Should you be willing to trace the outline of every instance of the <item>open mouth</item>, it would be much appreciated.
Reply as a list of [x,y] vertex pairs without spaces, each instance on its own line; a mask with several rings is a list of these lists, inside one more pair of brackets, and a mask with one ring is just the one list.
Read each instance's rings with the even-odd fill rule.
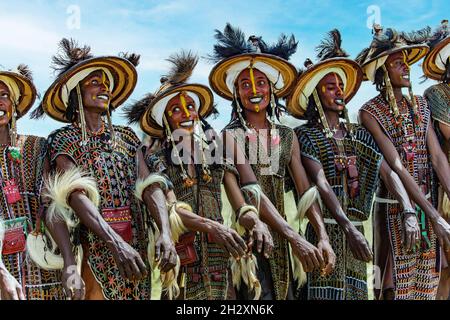
[[338,105],[343,106],[344,104],[344,100],[341,98],[337,99],[335,99],[334,102]]
[[181,122],[179,125],[182,127],[192,127],[194,123],[193,121],[184,121],[186,122]]
[[402,75],[402,79],[409,80],[410,80],[410,78],[409,74],[405,74],[407,75]]
[[249,101],[253,104],[258,104],[262,102],[263,98],[262,96],[256,96],[249,98]]
[[100,100],[107,101],[109,101],[110,98],[109,95],[105,94],[100,94],[98,96],[97,94],[97,98]]

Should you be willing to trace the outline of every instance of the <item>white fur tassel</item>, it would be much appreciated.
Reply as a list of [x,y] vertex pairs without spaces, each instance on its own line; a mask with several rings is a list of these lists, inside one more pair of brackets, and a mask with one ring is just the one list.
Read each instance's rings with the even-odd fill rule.
[[72,209],[68,203],[68,197],[75,189],[81,189],[85,191],[87,196],[97,208],[99,206],[100,198],[95,179],[82,172],[79,168],[74,167],[62,173],[57,173],[49,177],[45,183],[45,187],[43,197],[52,200],[47,211],[47,215],[48,221],[64,221],[70,227],[75,227],[77,223],[74,222]]
[[245,257],[240,259],[239,261],[233,258],[231,263],[232,279],[234,286],[239,289],[241,285],[241,279],[246,284],[249,290],[254,292],[254,300],[259,300],[261,293],[261,286],[259,281],[256,275],[257,263],[256,257],[252,253],[252,257],[250,258]]
[[[36,265],[42,269],[47,270],[59,270],[63,269],[64,265],[63,257],[59,254],[54,253],[57,247],[56,243],[48,232],[44,234],[39,232],[31,232],[27,237],[26,245],[28,254],[31,259]],[[82,248],[80,244],[77,248],[77,252],[76,261],[78,270],[81,274],[81,266],[83,255]],[[46,238],[48,238],[52,243],[52,252],[47,245]]]
[[164,186],[163,189],[166,190],[168,189],[168,185],[166,180],[167,179],[162,176],[158,174],[152,174],[148,176],[144,179],[145,180],[139,179],[137,181],[135,187],[135,196],[141,201],[143,201],[142,196],[145,189],[149,186],[155,183],[157,183]]
[[289,251],[293,276],[293,279],[297,281],[297,289],[301,288],[302,287],[306,284],[307,280],[307,274],[304,270],[302,265],[299,259],[292,253],[292,249],[290,245],[289,246]]
[[[177,263],[175,268],[166,273],[160,273],[161,288],[162,292],[167,293],[170,300],[177,297],[181,293],[177,281],[180,268],[180,260],[177,255]],[[159,230],[155,224],[153,233],[150,227],[148,234],[149,240],[147,251],[149,263],[151,267],[153,275],[156,275],[155,271],[158,266],[158,263],[155,259],[155,248],[156,240],[160,234]]]
[[442,215],[444,219],[448,220],[450,216],[450,202],[448,197],[446,193],[444,192],[443,191],[442,206]]
[[185,226],[183,222],[177,212],[177,209],[181,208],[191,212],[193,211],[190,205],[186,203],[181,202],[177,202],[177,203],[171,206],[169,214],[169,220],[171,229],[172,239],[175,243],[177,243],[181,235],[189,231]]
[[301,223],[305,216],[307,211],[314,203],[314,202],[320,198],[319,192],[316,186],[309,188],[303,195],[300,200],[297,207],[297,216],[296,218],[301,221],[299,222]]

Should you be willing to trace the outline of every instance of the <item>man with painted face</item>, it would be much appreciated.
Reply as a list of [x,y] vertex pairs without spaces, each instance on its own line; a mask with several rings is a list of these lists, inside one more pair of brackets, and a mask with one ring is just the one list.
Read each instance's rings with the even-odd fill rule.
[[[260,53],[254,53],[253,48],[249,47],[242,31],[227,24],[223,33],[216,29],[216,38],[219,42],[214,47],[213,61],[217,62],[210,75],[210,84],[215,92],[226,99],[232,100],[233,109],[231,122],[226,126],[223,133],[226,149],[234,153],[233,160],[237,170],[240,185],[248,201],[258,208],[261,219],[270,227],[275,246],[271,257],[267,258],[255,251],[258,266],[257,275],[262,287],[262,299],[293,299],[293,279],[300,279],[305,276],[303,272],[321,268],[324,273],[331,273],[335,262],[335,256],[328,239],[320,212],[315,201],[317,190],[312,188],[300,160],[300,152],[298,142],[292,129],[275,123],[275,118],[281,111],[278,99],[288,94],[296,76],[296,69],[286,60],[296,51],[297,43],[294,37],[281,36],[277,44],[270,47],[259,39]],[[284,185],[285,175],[289,175],[293,180],[298,194],[303,195],[298,207],[300,217],[306,213],[318,236],[317,248],[308,242],[288,225],[284,205]],[[253,297],[244,285],[239,292],[239,297],[244,300]],[[235,157],[237,148],[246,156],[242,160]],[[291,249],[293,258],[290,257]]]
[[[55,119],[70,124],[50,134],[48,139],[50,164],[54,174],[48,181],[46,197],[50,202],[47,217],[49,221],[64,220],[69,227],[75,245],[81,244],[83,255],[81,273],[86,286],[86,299],[131,300],[145,300],[151,297],[151,282],[147,254],[147,224],[151,215],[160,229],[160,234],[155,244],[149,243],[150,249],[155,245],[156,256],[164,273],[176,265],[176,253],[171,238],[163,191],[158,183],[152,183],[140,149],[140,141],[131,128],[111,125],[110,111],[121,105],[132,92],[136,84],[137,76],[135,67],[140,57],[135,55],[123,55],[126,57],[92,57],[89,46],[79,47],[74,40],[63,39],[60,44],[62,52],[53,58],[54,68],[60,72],[59,76],[46,92],[41,104],[34,115],[39,116],[45,113]],[[68,234],[62,232],[54,236],[65,258],[71,250],[66,246]]]
[[[264,248],[265,255],[269,255],[272,248],[272,240],[266,225],[258,219],[256,207],[246,204],[233,174],[229,172],[230,168],[222,159],[220,149],[221,143],[205,119],[214,111],[213,95],[210,89],[203,85],[186,83],[199,59],[190,52],[183,52],[172,56],[168,60],[173,66],[168,76],[163,78],[161,88],[154,94],[149,94],[142,100],[128,107],[127,114],[130,122],[139,122],[143,131],[152,136],[162,140],[162,148],[155,153],[151,152],[151,148],[144,148],[146,162],[151,172],[165,180],[172,186],[166,195],[169,203],[172,233],[181,262],[180,274],[177,279],[181,293],[177,298],[187,300],[222,300],[235,298],[229,260],[230,256],[238,260],[247,254],[247,245],[236,231],[224,225],[222,213],[221,185],[224,183],[233,208],[251,221],[248,230],[260,251]],[[211,158],[214,147],[218,158]]]
[[[440,82],[432,86],[425,90],[424,95],[430,108],[436,133],[442,148],[450,163],[450,64],[450,36],[448,32],[443,32],[442,28],[438,28],[428,42],[430,49],[422,65],[423,72],[428,79],[432,79]],[[448,299],[450,291],[450,269],[448,265],[450,258],[448,250],[442,258],[442,269],[437,299]],[[446,221],[450,223],[450,203],[444,188],[440,185],[439,192],[438,207],[439,211]]]
[[[309,274],[307,285],[302,293],[309,300],[368,300],[367,275],[367,263],[372,260],[372,251],[364,236],[363,222],[369,218],[375,193],[379,183],[379,175],[405,209],[406,215],[404,223],[403,243],[407,250],[412,249],[419,234],[418,224],[414,212],[406,192],[398,177],[384,160],[372,136],[363,128],[350,122],[346,105],[358,91],[363,77],[362,70],[356,62],[347,58],[348,54],[341,48],[341,36],[338,30],[334,28],[317,48],[319,61],[302,72],[288,102],[288,109],[293,116],[300,119],[307,120],[306,124],[295,129],[301,149],[302,161],[311,180],[318,188],[325,207],[323,211],[325,225],[332,245],[338,257],[334,273],[324,276],[316,271]],[[306,238],[312,243],[317,243],[317,238],[309,225],[306,232]]]
[[36,98],[36,90],[33,84],[30,70],[24,65],[20,65],[16,71],[0,71],[0,181],[1,185],[0,218],[3,222],[4,232],[2,243],[2,258],[0,264],[0,283],[1,299],[51,300],[64,298],[64,293],[59,279],[60,273],[54,270],[48,271],[40,268],[40,266],[30,259],[30,252],[27,246],[27,239],[32,237],[31,232],[36,232],[41,229],[41,214],[40,197],[44,176],[48,169],[45,165],[46,143],[44,138],[17,134],[16,120],[20,118],[30,110]]
[[[387,188],[385,184],[381,183],[376,200],[376,216],[381,219],[374,224],[380,227],[379,232],[375,233],[375,266],[381,270],[382,286],[376,297],[387,299],[435,299],[439,280],[440,266],[440,247],[446,250],[450,248],[450,226],[439,214],[435,208],[437,195],[436,189],[437,183],[433,178],[433,168],[447,195],[450,191],[450,170],[447,159],[440,146],[430,120],[430,111],[425,99],[412,93],[410,74],[410,66],[421,59],[428,52],[428,47],[423,43],[428,38],[427,29],[419,33],[399,33],[389,28],[385,31],[388,36],[386,40],[372,42],[371,47],[364,50],[357,58],[369,80],[373,81],[380,94],[363,105],[359,113],[360,121],[372,134],[389,165],[400,178],[415,206],[416,215],[420,224],[421,234],[416,250],[410,251],[403,247],[401,242],[402,222],[406,217],[406,213]],[[402,90],[409,87],[409,95],[404,97]]]

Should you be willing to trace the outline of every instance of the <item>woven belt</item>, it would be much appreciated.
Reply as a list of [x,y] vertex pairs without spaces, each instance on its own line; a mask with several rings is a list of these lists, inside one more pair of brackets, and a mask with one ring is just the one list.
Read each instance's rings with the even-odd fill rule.
[[[399,202],[397,200],[385,198],[375,197],[375,202],[385,204],[398,204]],[[428,199],[431,197],[431,193],[429,193],[425,196],[427,200]]]
[[[337,226],[337,221],[335,219],[329,218],[324,218],[324,223],[327,224],[336,224]],[[363,221],[349,221],[355,226],[363,226]]]

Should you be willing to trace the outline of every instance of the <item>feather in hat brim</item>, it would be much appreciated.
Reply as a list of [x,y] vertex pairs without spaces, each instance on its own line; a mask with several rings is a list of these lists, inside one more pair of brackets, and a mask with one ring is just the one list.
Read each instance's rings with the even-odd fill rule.
[[[165,136],[164,127],[157,123],[163,121],[160,119],[154,119],[152,115],[153,109],[159,106],[163,99],[173,94],[184,92],[186,92],[190,95],[193,94],[198,97],[199,105],[197,110],[198,114],[201,118],[205,119],[214,112],[214,97],[212,91],[206,86],[199,84],[184,84],[176,86],[170,87],[153,98],[140,119],[140,127],[145,133],[153,137],[160,138]],[[160,106],[165,110],[166,106]]]
[[[0,71],[0,75],[9,79],[14,83],[15,83],[20,94],[16,107],[17,118],[19,118],[26,114],[32,107],[35,101],[37,96],[37,92],[32,80],[31,74],[28,68],[23,65],[19,65],[18,72],[6,71]],[[24,71],[24,74],[20,73]]]
[[297,70],[290,62],[277,56],[259,53],[248,53],[246,54],[237,55],[224,60],[216,64],[212,70],[209,77],[209,82],[212,90],[223,98],[229,100],[233,100],[233,93],[227,85],[227,72],[236,64],[247,61],[251,64],[260,63],[266,64],[277,71],[279,76],[283,78],[283,86],[274,92],[277,96],[281,98],[289,94],[291,88],[297,76]]
[[137,82],[137,72],[133,64],[125,58],[114,56],[105,56],[87,59],[80,62],[61,74],[53,83],[46,92],[42,101],[42,107],[45,113],[55,120],[68,123],[69,121],[65,116],[67,107],[62,97],[62,93],[68,80],[75,76],[80,72],[89,68],[105,68],[110,71],[114,78],[114,87],[111,93],[111,109],[117,109],[121,104],[127,100],[134,90]]
[[349,103],[359,89],[362,82],[363,73],[358,63],[351,59],[338,57],[339,58],[332,58],[315,64],[301,74],[293,88],[291,93],[288,98],[287,105],[287,109],[291,115],[302,120],[308,106],[307,103],[309,97],[304,97],[307,99],[300,99],[302,95],[304,95],[305,88],[315,75],[328,69],[337,68],[341,69],[346,76],[346,85],[344,91],[344,102]]

